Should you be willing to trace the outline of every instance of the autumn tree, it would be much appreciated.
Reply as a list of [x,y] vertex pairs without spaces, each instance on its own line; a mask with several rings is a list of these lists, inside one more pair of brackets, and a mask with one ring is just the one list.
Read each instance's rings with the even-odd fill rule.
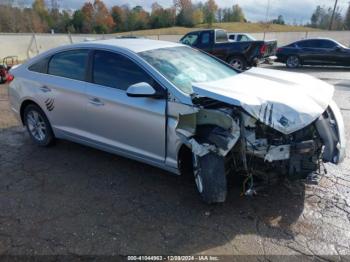
[[107,33],[111,31],[115,25],[113,19],[106,6],[103,2],[102,0],[95,0],[93,6],[93,17],[94,31],[97,33]]
[[32,5],[32,8],[35,13],[40,17],[42,26],[41,24],[42,31],[47,31],[49,25],[50,19],[47,7],[44,0],[35,0]]
[[119,6],[113,6],[111,10],[111,15],[113,19],[115,26],[115,31],[124,31],[125,29],[125,24],[127,19],[126,14],[124,8],[123,8]]
[[94,8],[92,3],[88,2],[86,2],[81,9],[83,23],[82,24],[82,32],[85,33],[90,33],[93,31],[94,23],[93,25],[94,13]]
[[204,15],[202,9],[198,8],[196,8],[193,12],[192,16],[193,24],[195,25],[202,24],[204,21]]
[[208,26],[212,26],[216,19],[216,13],[218,9],[218,7],[215,1],[216,0],[209,0],[205,3],[204,8],[204,19]]
[[[82,18],[83,21],[82,26],[82,32],[87,33],[95,32],[96,33],[107,33],[112,31],[115,24],[111,15],[105,4],[100,0],[95,0],[93,4],[87,1],[83,6],[81,10]],[[80,16],[80,13],[75,13],[78,15]]]
[[129,17],[132,17],[133,30],[140,30],[149,28],[150,18],[150,17],[149,13],[144,10],[142,6],[135,6],[131,11],[131,16]]
[[176,21],[177,25],[182,26],[187,26],[191,27],[194,26],[193,18],[193,14],[194,10],[193,5],[191,0],[174,0],[174,7],[176,8],[177,12],[177,17]]

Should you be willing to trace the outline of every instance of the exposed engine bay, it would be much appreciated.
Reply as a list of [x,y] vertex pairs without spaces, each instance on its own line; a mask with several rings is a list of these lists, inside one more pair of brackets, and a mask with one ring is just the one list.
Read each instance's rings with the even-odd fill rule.
[[195,169],[203,171],[200,160],[209,154],[214,154],[224,161],[213,161],[209,164],[205,163],[206,168],[210,165],[224,165],[224,167],[212,167],[218,171],[223,169],[225,173],[238,172],[250,176],[254,175],[261,176],[271,171],[291,179],[302,179],[314,172],[321,172],[321,168],[324,162],[339,163],[339,139],[335,117],[330,107],[323,113],[321,117],[308,126],[290,134],[284,134],[254,118],[240,108],[208,98],[201,97],[193,100],[198,110],[197,113],[180,115],[178,125],[176,130],[195,157]]

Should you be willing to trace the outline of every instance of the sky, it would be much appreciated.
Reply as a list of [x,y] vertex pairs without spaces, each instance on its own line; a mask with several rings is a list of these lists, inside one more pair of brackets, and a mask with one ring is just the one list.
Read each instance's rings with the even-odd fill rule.
[[[247,19],[254,22],[259,21],[264,21],[266,18],[266,13],[268,1],[270,1],[270,6],[269,19],[276,18],[279,14],[283,15],[286,21],[290,23],[296,22],[304,24],[310,21],[310,18],[314,10],[317,5],[322,5],[333,8],[335,0],[216,0],[219,7],[230,7],[234,4],[238,4],[242,7]],[[131,8],[136,5],[142,5],[146,10],[150,10],[151,5],[155,0],[103,0],[108,6],[128,4]],[[60,7],[66,9],[75,9],[80,8],[83,3],[88,0],[59,0]],[[338,5],[343,12],[347,10],[350,0],[338,0]],[[157,0],[158,3],[165,7],[171,6],[174,0]],[[201,0],[191,0],[195,3],[199,2]],[[17,0],[22,1],[32,2],[32,0]],[[203,3],[206,0],[202,0]]]

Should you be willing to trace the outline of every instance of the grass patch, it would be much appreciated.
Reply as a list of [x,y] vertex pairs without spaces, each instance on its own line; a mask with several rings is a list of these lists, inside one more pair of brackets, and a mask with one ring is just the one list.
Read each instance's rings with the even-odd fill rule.
[[[320,30],[312,28],[300,26],[283,25],[269,24],[269,25],[261,23],[244,23],[234,22],[232,23],[217,23],[213,24],[212,28],[219,28],[224,29],[230,32],[248,32],[252,33],[267,32],[297,32],[316,31],[320,31]],[[139,35],[143,36],[148,35],[183,35],[189,32],[196,30],[205,29],[209,27],[205,24],[201,24],[193,28],[179,27],[175,27],[156,29],[151,29],[120,33],[117,35]]]

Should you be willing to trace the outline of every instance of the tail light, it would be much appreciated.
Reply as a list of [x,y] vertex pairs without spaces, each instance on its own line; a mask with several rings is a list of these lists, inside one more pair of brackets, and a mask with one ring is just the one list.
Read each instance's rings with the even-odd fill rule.
[[265,45],[262,45],[260,49],[260,53],[261,55],[265,54],[265,53],[267,50],[267,45],[263,44]]
[[14,76],[12,74],[8,74],[7,77],[7,79],[6,79],[8,83],[12,82],[14,80]]
[[277,52],[281,52],[282,50],[282,48],[278,48],[277,51]]

